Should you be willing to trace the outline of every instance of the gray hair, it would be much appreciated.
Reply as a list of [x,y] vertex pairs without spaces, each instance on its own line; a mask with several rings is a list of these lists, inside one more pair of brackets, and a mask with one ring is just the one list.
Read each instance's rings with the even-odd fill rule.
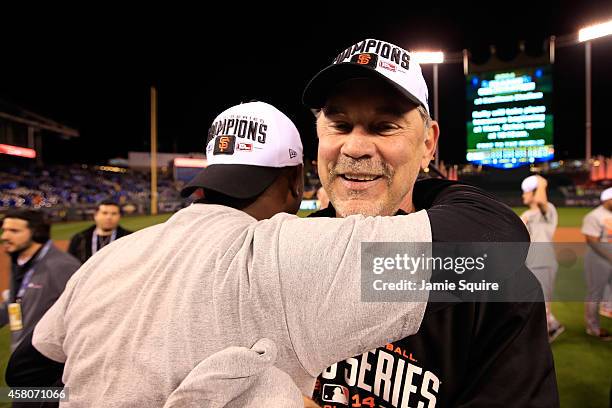
[[432,119],[431,117],[423,105],[418,105],[417,110],[421,117],[424,123],[425,130],[427,131],[432,125]]

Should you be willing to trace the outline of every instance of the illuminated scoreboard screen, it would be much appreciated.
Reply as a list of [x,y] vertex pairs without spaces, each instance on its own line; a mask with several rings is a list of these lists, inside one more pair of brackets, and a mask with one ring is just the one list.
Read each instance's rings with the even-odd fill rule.
[[467,76],[467,100],[468,104],[467,133],[467,160],[473,163],[502,168],[512,168],[553,159],[554,154],[553,139],[553,115],[551,110],[552,92],[552,72],[550,64],[538,67],[474,74]]

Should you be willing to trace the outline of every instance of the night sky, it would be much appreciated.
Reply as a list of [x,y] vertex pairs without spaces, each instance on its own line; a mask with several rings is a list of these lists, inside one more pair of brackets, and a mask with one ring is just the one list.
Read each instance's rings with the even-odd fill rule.
[[[449,6],[436,2],[377,2],[328,5],[324,2],[310,2],[279,7],[256,5],[213,8],[209,5],[163,8],[147,3],[139,10],[126,10],[124,6],[71,10],[43,9],[5,10],[0,13],[0,98],[79,129],[82,137],[69,141],[46,133],[43,157],[46,162],[79,163],[102,163],[113,157],[126,157],[129,150],[149,150],[149,85],[159,87],[159,152],[202,152],[208,126],[217,114],[232,105],[255,98],[273,104],[289,115],[300,129],[308,159],[317,157],[313,116],[301,104],[301,93],[307,81],[345,48],[367,37],[385,40],[412,50],[428,49],[455,52],[467,48],[478,63],[489,58],[489,45],[495,45],[499,57],[511,60],[518,51],[519,41],[524,40],[528,54],[542,53],[548,36],[575,33],[581,26],[612,19],[612,1],[598,2],[499,2],[508,8],[494,10],[491,2]],[[556,158],[584,157],[584,45],[558,49],[554,73],[554,98]],[[465,81],[461,64],[446,64],[439,67],[440,92],[441,158],[448,163],[465,162]],[[612,122],[609,118],[612,92],[612,37],[593,41],[593,154],[611,154]],[[432,67],[423,65],[424,73],[432,94]]]

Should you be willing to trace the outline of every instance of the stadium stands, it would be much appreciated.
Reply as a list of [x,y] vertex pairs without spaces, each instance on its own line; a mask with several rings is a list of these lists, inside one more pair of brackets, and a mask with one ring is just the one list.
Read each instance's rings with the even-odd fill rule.
[[[28,167],[0,167],[0,213],[12,208],[39,208],[49,214],[54,221],[90,219],[96,203],[104,199],[112,199],[118,202],[127,213],[145,214],[149,212],[150,194],[150,177],[148,173],[114,167],[85,165],[55,166],[47,166],[43,168],[32,165]],[[180,197],[179,191],[181,186],[172,180],[171,175],[161,173],[158,178],[159,212],[175,211],[190,203]]]
[[[118,202],[126,214],[148,214],[150,210],[150,176],[149,172],[119,167],[87,165],[55,165],[40,167],[34,164],[17,166],[5,164],[0,166],[0,214],[11,208],[40,208],[49,214],[54,221],[89,220],[97,202],[109,198]],[[485,189],[510,206],[522,206],[520,182],[525,177],[535,172],[546,177],[549,183],[550,201],[559,206],[582,206],[593,207],[598,205],[600,191],[612,185],[612,180],[606,176],[593,180],[593,167],[576,160],[567,160],[509,170],[503,170],[471,165],[447,166],[441,163],[440,170],[442,175],[450,176],[452,168],[457,178]],[[189,204],[191,200],[181,198],[179,192],[184,182],[174,180],[172,171],[161,171],[158,176],[158,212],[173,212]],[[315,161],[305,163],[305,181],[304,200],[312,200],[320,184]],[[600,162],[612,167],[612,160],[600,158]],[[420,177],[429,177],[437,175],[424,173]]]

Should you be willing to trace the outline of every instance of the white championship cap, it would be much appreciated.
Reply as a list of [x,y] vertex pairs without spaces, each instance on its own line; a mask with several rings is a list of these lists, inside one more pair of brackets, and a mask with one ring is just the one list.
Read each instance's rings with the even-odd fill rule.
[[419,64],[411,58],[410,52],[393,44],[373,39],[366,39],[346,49],[334,59],[331,65],[321,71],[313,77],[304,90],[303,103],[310,108],[321,108],[325,103],[330,91],[338,84],[352,78],[373,77],[382,79],[391,85],[416,105],[422,105],[429,113],[428,100],[428,90]]
[[531,192],[536,190],[538,186],[538,180],[537,176],[533,175],[524,179],[521,184],[521,188],[524,193]]
[[182,196],[188,196],[199,188],[210,189],[235,198],[245,199],[255,197],[273,183],[283,167],[296,166],[303,163],[303,148],[298,130],[289,118],[272,105],[262,102],[250,102],[231,107],[217,116],[209,130],[206,148],[208,166],[189,182],[181,192]]
[[600,200],[602,203],[608,200],[612,199],[612,187],[608,188],[601,193]]

